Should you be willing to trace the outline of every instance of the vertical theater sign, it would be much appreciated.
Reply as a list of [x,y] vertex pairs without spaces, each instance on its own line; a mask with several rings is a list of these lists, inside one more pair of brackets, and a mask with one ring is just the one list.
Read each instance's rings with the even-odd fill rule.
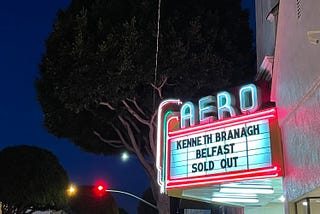
[[158,112],[157,149],[157,157],[158,183],[162,192],[180,189],[197,188],[205,186],[211,186],[260,179],[282,177],[282,154],[279,129],[277,123],[277,113],[275,107],[261,108],[262,102],[258,88],[255,84],[248,84],[238,88],[234,93],[223,91],[202,98],[195,102],[182,102],[178,99],[169,99],[164,101],[159,105]]

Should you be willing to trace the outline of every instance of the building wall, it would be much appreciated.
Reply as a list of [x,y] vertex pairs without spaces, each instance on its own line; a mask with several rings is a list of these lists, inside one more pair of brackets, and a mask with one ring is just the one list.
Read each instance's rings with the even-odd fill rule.
[[[308,36],[308,31],[320,30],[320,0],[280,0],[278,23],[273,76],[273,92],[279,114],[279,123],[282,131],[282,135],[285,167],[285,177],[284,181],[285,195],[287,201],[292,201],[313,190],[320,187],[320,80],[320,45],[312,42]],[[314,34],[314,38],[320,35]]]
[[274,56],[275,39],[276,27],[274,23],[275,22],[267,21],[267,19],[266,19],[269,13],[272,9],[279,1],[280,0],[255,0],[256,22],[256,36],[257,58],[257,64],[258,70],[265,56]]

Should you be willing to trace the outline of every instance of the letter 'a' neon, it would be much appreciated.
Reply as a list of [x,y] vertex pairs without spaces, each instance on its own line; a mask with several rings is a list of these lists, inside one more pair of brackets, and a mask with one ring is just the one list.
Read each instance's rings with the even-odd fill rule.
[[194,126],[195,124],[195,110],[194,106],[192,102],[186,102],[181,108],[180,112],[181,120],[181,128],[185,128],[187,127],[187,123],[189,120],[189,126]]
[[216,98],[213,96],[208,96],[201,98],[199,101],[199,121],[200,123],[204,123],[212,121],[217,119],[216,116],[206,116],[209,114],[216,113],[217,111],[217,110],[216,106],[213,106],[212,103],[216,104]]

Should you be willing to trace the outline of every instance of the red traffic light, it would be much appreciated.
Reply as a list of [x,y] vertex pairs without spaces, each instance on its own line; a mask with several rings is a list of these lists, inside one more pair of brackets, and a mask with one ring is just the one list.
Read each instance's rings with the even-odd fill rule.
[[100,196],[102,196],[106,194],[106,189],[107,189],[105,184],[101,182],[99,182],[99,183],[95,185],[94,190],[95,195]]
[[104,191],[105,188],[103,187],[105,186],[99,185],[97,188],[98,191]]

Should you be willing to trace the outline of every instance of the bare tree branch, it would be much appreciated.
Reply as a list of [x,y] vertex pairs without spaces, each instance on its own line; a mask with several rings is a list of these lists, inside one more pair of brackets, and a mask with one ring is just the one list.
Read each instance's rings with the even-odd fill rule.
[[113,126],[113,127],[115,131],[119,137],[121,141],[125,146],[127,150],[131,152],[135,152],[135,151],[132,147],[132,146],[127,143],[123,135],[119,129],[117,127]]
[[[156,130],[155,122],[154,124],[157,114],[157,112],[155,112],[152,116],[150,121],[145,120],[143,119],[138,115],[134,111],[128,104],[127,102],[123,101],[123,103],[131,114],[141,122],[149,127],[149,141],[148,143],[151,149],[150,154],[151,155],[152,155],[154,159],[156,157],[156,153],[155,136],[155,128]],[[130,123],[133,124],[133,120],[132,122],[129,120]],[[146,121],[144,122],[140,121],[142,120]],[[134,124],[135,126],[135,123]]]
[[146,116],[145,112],[142,110],[136,101],[136,98],[131,99],[127,98],[127,100],[133,103],[138,111],[142,114]]
[[155,131],[157,127],[155,123],[155,120],[157,115],[157,111],[155,111],[151,118],[150,123],[151,123],[149,127],[149,142],[152,153],[154,158],[156,157],[156,143],[155,139],[156,137],[155,133],[156,133]]
[[108,140],[102,137],[101,134],[94,130],[93,131],[94,135],[96,135],[101,141],[110,145],[116,148],[120,148],[124,146],[123,145],[120,140]]
[[132,130],[129,123],[122,117],[120,116],[118,116],[119,119],[123,125],[126,129],[128,135],[132,144],[134,151],[136,154],[141,163],[149,175],[150,176],[152,176],[154,174],[154,170],[147,162],[142,154],[140,149],[139,146],[138,146]]
[[132,119],[128,117],[127,119],[133,127],[137,133],[141,133],[141,130],[140,129]]
[[144,119],[139,115],[129,106],[127,102],[123,100],[122,102],[125,106],[131,115],[137,119],[137,120],[146,125],[149,125],[150,124],[149,121],[148,121]]
[[109,109],[114,110],[116,109],[109,103],[107,102],[101,102],[98,104],[105,106],[107,106]]
[[162,84],[161,82],[160,86],[157,87],[155,84],[151,83],[151,85],[154,89],[158,91],[158,94],[161,99],[163,99],[162,93],[162,89],[163,87],[166,83],[168,78],[166,76],[162,78]]
[[155,143],[154,135],[155,131],[154,133],[154,128],[152,125],[149,130],[149,143],[152,153],[153,157],[156,157],[156,147],[154,141]]
[[[155,160],[155,156],[152,156],[153,152],[151,150],[150,144],[147,138],[144,136],[143,139],[145,143],[144,145],[145,149],[150,156],[150,159]],[[153,164],[153,160],[152,162],[148,161],[149,164]]]
[[156,125],[156,121],[154,120],[156,120],[158,111],[156,110],[153,114],[150,121],[150,124],[152,124]]

